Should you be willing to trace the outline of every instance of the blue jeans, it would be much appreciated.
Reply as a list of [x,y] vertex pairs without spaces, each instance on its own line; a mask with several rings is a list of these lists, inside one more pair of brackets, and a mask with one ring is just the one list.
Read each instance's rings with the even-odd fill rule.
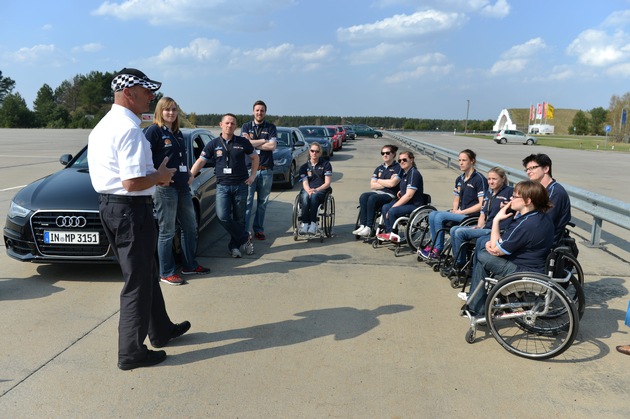
[[412,204],[407,204],[395,207],[392,206],[396,203],[395,202],[391,202],[383,205],[382,210],[382,214],[384,215],[385,231],[387,233],[391,233],[395,222],[399,218],[411,214],[417,207]]
[[189,188],[179,188],[168,186],[157,186],[154,198],[154,202],[158,223],[159,231],[157,247],[158,252],[160,273],[161,277],[167,277],[175,274],[176,266],[173,250],[173,241],[176,231],[177,220],[181,230],[181,241],[183,260],[183,269],[192,270],[199,266],[195,258],[197,243],[197,226],[196,217]]
[[490,235],[491,231],[490,229],[481,229],[473,228],[470,226],[462,226],[458,225],[452,227],[450,231],[451,241],[453,256],[457,256],[456,266],[461,267],[466,263],[466,253],[464,249],[460,249],[463,243],[486,235]]
[[324,202],[326,194],[326,191],[321,191],[315,192],[310,195],[303,189],[300,194],[301,204],[301,221],[306,224],[313,222],[316,223],[317,221],[317,210],[320,204]]
[[376,214],[383,206],[383,205],[392,201],[392,196],[383,193],[371,192],[364,192],[359,199],[360,209],[359,224],[364,226],[373,227]]
[[245,221],[248,189],[248,185],[244,183],[237,185],[226,185],[218,184],[216,187],[216,211],[219,222],[231,237],[228,247],[231,250],[239,247],[247,242],[248,238],[248,232],[245,226]]
[[249,186],[247,202],[247,206],[245,222],[246,229],[249,229],[250,223],[250,216],[254,200],[254,194],[257,194],[257,200],[256,211],[253,224],[253,231],[256,233],[265,231],[263,225],[265,216],[267,203],[268,203],[273,181],[273,169],[268,169],[266,170],[259,170],[256,174],[256,180]]
[[437,234],[440,229],[442,229],[447,221],[453,221],[460,223],[467,216],[463,214],[457,214],[446,211],[434,211],[429,214],[428,220],[429,224],[429,232],[430,232],[433,244],[433,248],[441,251],[444,246],[444,231],[441,231]]
[[[474,256],[474,267],[470,287],[471,297],[478,284],[493,272],[497,279],[518,271],[518,266],[508,260],[504,257],[490,255],[485,249],[485,245],[489,238],[489,237],[479,239],[476,248]],[[467,304],[471,311],[479,316],[485,314],[485,305],[487,296],[487,292],[484,286],[478,292],[473,298],[469,298]]]

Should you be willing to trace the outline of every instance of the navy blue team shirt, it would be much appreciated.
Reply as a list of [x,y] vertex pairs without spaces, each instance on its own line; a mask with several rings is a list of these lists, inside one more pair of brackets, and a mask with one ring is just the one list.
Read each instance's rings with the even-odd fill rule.
[[[208,143],[204,148],[200,156],[206,160],[208,160],[214,157],[215,161],[215,171],[218,185],[238,185],[244,182],[249,176],[248,169],[246,165],[246,156],[252,155],[255,151],[249,140],[243,137],[234,135],[230,141],[226,141],[221,135]],[[226,173],[225,168],[231,169],[231,173]]]

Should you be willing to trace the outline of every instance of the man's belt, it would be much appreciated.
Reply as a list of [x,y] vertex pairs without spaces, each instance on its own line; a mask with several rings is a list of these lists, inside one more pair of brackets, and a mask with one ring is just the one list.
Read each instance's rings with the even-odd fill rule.
[[100,194],[100,202],[105,203],[135,204],[152,204],[153,202],[152,196],[148,195],[127,195],[105,194]]

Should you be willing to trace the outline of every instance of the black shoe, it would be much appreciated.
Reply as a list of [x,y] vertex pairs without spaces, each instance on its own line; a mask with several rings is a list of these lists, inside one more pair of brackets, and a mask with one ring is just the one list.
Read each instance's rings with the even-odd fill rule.
[[133,362],[125,362],[127,363],[119,362],[118,364],[118,368],[124,371],[143,367],[147,367],[155,365],[160,363],[166,359],[166,355],[165,351],[157,351],[147,350],[147,354],[145,358],[141,360]]
[[169,341],[178,337],[186,333],[190,329],[191,325],[189,321],[185,321],[178,324],[174,324],[174,326],[169,337],[164,341],[157,341],[151,345],[155,348],[161,348],[167,345]]

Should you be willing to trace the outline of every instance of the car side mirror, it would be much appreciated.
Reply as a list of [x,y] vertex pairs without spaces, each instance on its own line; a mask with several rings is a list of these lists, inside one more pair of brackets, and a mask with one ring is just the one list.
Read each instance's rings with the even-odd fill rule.
[[69,163],[73,158],[74,157],[70,154],[64,154],[59,158],[59,162],[64,166],[67,166]]
[[296,141],[294,144],[294,148],[296,147],[300,147],[305,145],[305,142],[301,141]]

